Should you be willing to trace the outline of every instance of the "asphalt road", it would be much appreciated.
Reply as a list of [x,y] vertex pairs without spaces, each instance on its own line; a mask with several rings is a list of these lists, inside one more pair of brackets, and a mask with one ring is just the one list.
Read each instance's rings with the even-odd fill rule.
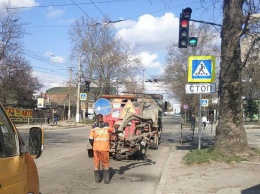
[[[148,158],[145,160],[138,160],[116,161],[112,159],[110,161],[110,171],[112,176],[111,183],[107,185],[102,182],[98,184],[94,182],[93,173],[93,158],[88,158],[86,147],[90,127],[86,127],[52,130],[45,130],[45,136],[44,151],[41,157],[35,160],[38,168],[40,179],[40,189],[43,194],[76,194],[99,193],[114,194],[121,193],[128,194],[156,193],[157,188],[160,181],[163,170],[173,145],[177,141],[179,141],[180,135],[178,119],[177,120],[172,117],[163,117],[163,133],[160,146],[158,150],[148,150]],[[22,136],[26,136],[26,132],[23,132]]]
[[[198,180],[204,180],[205,184],[205,189],[215,188],[215,181],[212,185],[205,183],[213,177],[205,177],[204,170],[214,173],[216,172],[224,174],[236,173],[245,174],[242,167],[236,169],[232,167],[235,172],[230,172],[225,168],[220,170],[218,166],[211,170],[210,166],[188,167],[180,167],[182,155],[186,153],[185,150],[194,149],[198,148],[198,129],[195,130],[194,141],[190,141],[192,133],[189,125],[184,125],[181,134],[180,118],[169,116],[163,116],[163,132],[161,142],[158,150],[148,150],[148,156],[147,160],[138,160],[118,161],[110,160],[111,164],[110,170],[112,177],[111,183],[107,185],[103,183],[95,183],[93,176],[93,158],[88,158],[86,147],[89,130],[91,128],[87,127],[54,130],[53,128],[49,130],[45,130],[45,138],[44,151],[41,157],[35,160],[39,171],[41,192],[44,194],[86,194],[90,193],[97,194],[103,193],[110,194],[125,193],[123,194],[162,193],[172,193],[176,191],[187,187],[185,176],[189,176],[190,185],[195,184],[196,186],[188,188],[192,191],[196,188],[201,190],[197,183]],[[246,130],[249,144],[255,147],[260,147],[259,129],[254,126],[246,126]],[[201,146],[204,147],[214,143],[215,125],[214,123],[212,132],[210,124],[206,129],[202,131],[201,140]],[[28,130],[20,130],[21,134],[27,143]],[[225,184],[216,174],[216,179],[220,180],[221,184]],[[251,179],[245,180],[253,180],[256,175],[252,173]],[[251,171],[255,172],[258,170],[252,170],[253,166],[250,166]],[[234,179],[234,184],[228,183],[235,186],[236,180]],[[225,188],[229,185],[219,186]],[[188,189],[185,193],[190,193]],[[246,184],[245,188],[249,188]],[[247,177],[249,176],[247,171]]]

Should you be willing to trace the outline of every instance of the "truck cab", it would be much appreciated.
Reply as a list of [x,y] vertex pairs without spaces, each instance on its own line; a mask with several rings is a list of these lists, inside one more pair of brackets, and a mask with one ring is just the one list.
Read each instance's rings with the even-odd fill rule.
[[32,127],[29,131],[29,136],[28,145],[27,147],[22,138],[11,119],[8,116],[2,104],[0,104],[0,194],[39,194],[39,180],[38,171],[34,159],[39,158],[43,150],[43,146],[44,136],[43,129],[38,127]]

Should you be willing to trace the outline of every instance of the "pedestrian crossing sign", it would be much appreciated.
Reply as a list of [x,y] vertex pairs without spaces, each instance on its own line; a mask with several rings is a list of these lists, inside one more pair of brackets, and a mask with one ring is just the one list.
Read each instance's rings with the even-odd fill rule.
[[207,83],[214,82],[215,80],[215,57],[213,56],[190,56],[188,60],[188,82],[199,82]]
[[208,99],[201,99],[201,106],[207,107],[208,105]]
[[82,101],[86,101],[87,99],[87,94],[85,93],[80,93],[80,100]]

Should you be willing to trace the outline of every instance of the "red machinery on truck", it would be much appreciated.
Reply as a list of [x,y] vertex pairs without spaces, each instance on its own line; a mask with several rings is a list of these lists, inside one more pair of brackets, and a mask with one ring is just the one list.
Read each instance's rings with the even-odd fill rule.
[[[163,96],[159,94],[127,93],[123,93],[123,95],[103,95],[102,98],[97,101],[94,106],[94,110],[96,114],[104,113],[103,120],[108,123],[112,128],[115,124],[119,124],[118,132],[111,134],[110,139],[110,152],[114,159],[118,160],[127,159],[136,156],[143,159],[147,157],[147,149],[158,149],[160,139],[162,131],[162,116]],[[89,157],[93,157],[93,151],[90,143],[87,148],[88,150]],[[105,99],[108,103],[105,105],[98,105],[98,101],[101,101]],[[103,108],[106,111],[102,111]]]

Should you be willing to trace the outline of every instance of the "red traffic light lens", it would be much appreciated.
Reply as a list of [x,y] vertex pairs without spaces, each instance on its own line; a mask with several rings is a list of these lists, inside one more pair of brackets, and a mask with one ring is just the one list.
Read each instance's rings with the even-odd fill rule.
[[182,20],[181,22],[181,26],[184,27],[188,27],[189,23],[187,20]]

